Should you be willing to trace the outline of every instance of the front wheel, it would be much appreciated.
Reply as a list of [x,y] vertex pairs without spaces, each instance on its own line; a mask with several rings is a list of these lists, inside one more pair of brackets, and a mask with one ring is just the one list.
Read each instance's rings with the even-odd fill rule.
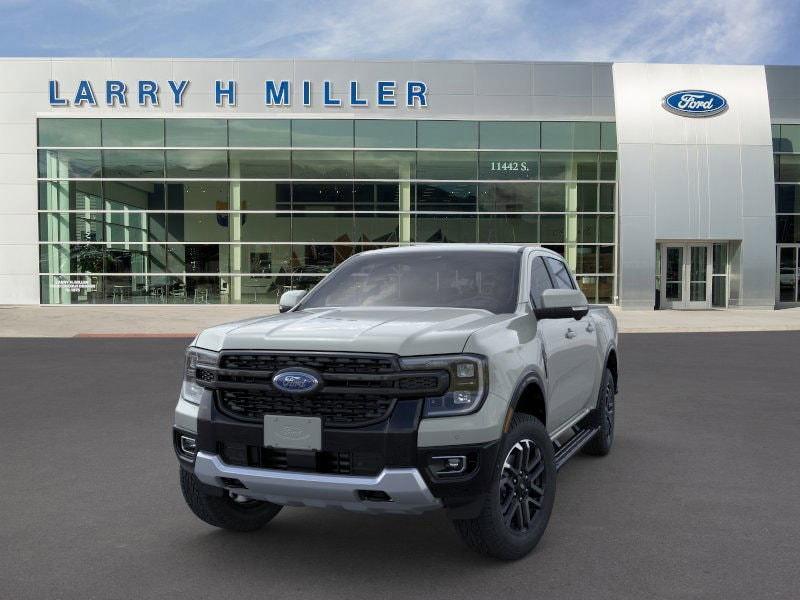
[[456,529],[468,546],[477,552],[504,560],[516,560],[526,555],[537,545],[547,526],[555,498],[556,471],[552,443],[542,423],[530,415],[516,414],[512,419],[510,431],[506,434],[499,454],[494,476],[481,513],[474,519],[453,521]]
[[220,497],[208,494],[203,491],[199,481],[193,473],[180,469],[180,476],[181,489],[186,503],[195,515],[206,523],[221,528],[239,532],[254,531],[262,528],[279,513],[283,506],[268,502],[249,499],[243,496],[230,493],[226,489]]

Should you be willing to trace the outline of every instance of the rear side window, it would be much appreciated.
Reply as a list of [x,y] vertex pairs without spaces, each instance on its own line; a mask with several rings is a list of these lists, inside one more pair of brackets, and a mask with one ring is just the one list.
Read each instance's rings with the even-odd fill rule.
[[575,289],[572,279],[564,263],[559,260],[549,257],[545,257],[549,271],[556,289]]
[[531,272],[531,298],[535,307],[542,307],[541,297],[543,292],[554,287],[547,269],[542,258],[537,256],[533,260]]

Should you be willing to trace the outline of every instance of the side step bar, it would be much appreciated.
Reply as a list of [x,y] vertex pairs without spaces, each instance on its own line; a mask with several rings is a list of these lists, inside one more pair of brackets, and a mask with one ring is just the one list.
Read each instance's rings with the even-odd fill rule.
[[555,450],[555,465],[557,470],[560,470],[565,463],[573,456],[586,444],[590,441],[599,430],[598,426],[590,427],[581,430],[562,446],[559,446],[557,442],[554,442]]

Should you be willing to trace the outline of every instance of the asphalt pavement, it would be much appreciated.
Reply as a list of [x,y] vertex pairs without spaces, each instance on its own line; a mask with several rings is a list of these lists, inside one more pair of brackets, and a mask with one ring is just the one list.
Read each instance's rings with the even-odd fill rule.
[[604,458],[577,456],[559,474],[555,508],[546,534],[533,554],[516,563],[503,563],[473,555],[463,546],[442,513],[420,516],[368,516],[312,509],[288,508],[260,533],[236,534],[217,530],[197,520],[185,506],[178,487],[178,469],[171,446],[171,416],[179,386],[186,339],[0,339],[0,451],[0,598],[103,598],[273,598],[277,599],[440,598],[625,598],[648,599],[721,598],[798,598],[800,553],[800,332],[760,332],[756,333],[628,334],[621,338],[621,392],[617,402],[617,437],[611,454]]

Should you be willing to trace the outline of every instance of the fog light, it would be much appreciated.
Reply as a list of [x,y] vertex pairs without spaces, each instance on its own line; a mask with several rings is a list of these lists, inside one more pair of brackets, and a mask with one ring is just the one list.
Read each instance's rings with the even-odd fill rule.
[[431,469],[435,475],[449,475],[462,473],[466,470],[467,462],[466,456],[439,456],[431,458]]
[[196,440],[190,436],[181,435],[180,440],[180,447],[182,452],[190,456],[195,456],[197,449],[196,444]]

